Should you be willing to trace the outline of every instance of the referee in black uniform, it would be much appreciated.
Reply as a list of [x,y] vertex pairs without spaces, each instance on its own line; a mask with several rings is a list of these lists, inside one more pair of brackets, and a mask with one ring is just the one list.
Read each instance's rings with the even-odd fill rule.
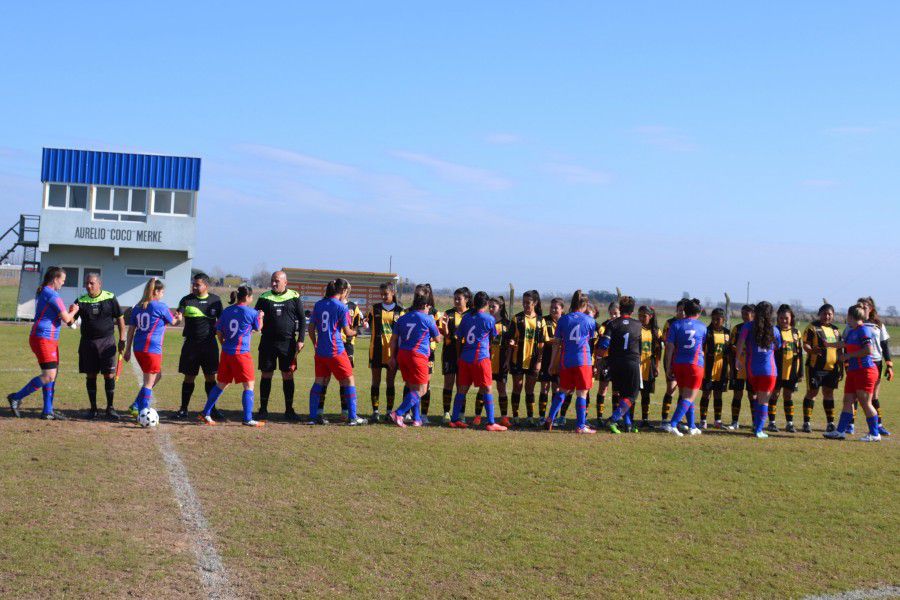
[[264,420],[268,415],[268,405],[275,368],[281,371],[283,391],[285,398],[285,418],[289,421],[299,421],[300,417],[293,408],[295,387],[294,374],[296,367],[296,355],[303,349],[306,332],[306,320],[300,295],[287,287],[288,282],[285,271],[275,271],[271,277],[271,290],[263,293],[256,302],[255,309],[264,312],[263,324],[260,339],[258,361],[261,373],[260,392],[260,408],[257,414],[257,419]]
[[[209,277],[204,273],[197,273],[192,277],[191,293],[180,300],[177,310],[182,316],[184,324],[183,335],[184,339],[179,362],[179,372],[183,375],[181,408],[172,417],[176,419],[185,419],[188,415],[188,407],[195,388],[195,379],[202,368],[205,380],[205,398],[216,384],[215,379],[219,364],[219,349],[216,337],[215,326],[217,320],[221,315],[223,307],[220,297],[209,292]],[[215,407],[211,416],[216,420],[224,420],[224,416]]]
[[[85,277],[84,286],[86,293],[77,299],[74,305],[78,305],[78,317],[81,321],[81,337],[79,347],[79,372],[86,374],[86,387],[91,407],[85,418],[92,419],[98,416],[97,401],[97,375],[103,373],[106,399],[107,403],[106,416],[111,420],[116,420],[120,417],[113,408],[117,365],[117,353],[124,352],[125,342],[125,326],[123,314],[118,301],[113,293],[103,290],[101,277],[95,273],[90,273]],[[118,329],[118,344],[114,337],[114,329]]]

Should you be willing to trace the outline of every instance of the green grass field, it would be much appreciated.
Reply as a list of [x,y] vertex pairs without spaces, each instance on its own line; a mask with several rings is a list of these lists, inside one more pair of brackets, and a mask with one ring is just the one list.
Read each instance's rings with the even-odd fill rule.
[[[264,429],[243,428],[234,420],[216,428],[163,422],[186,466],[235,590],[246,597],[639,597],[758,598],[791,597],[900,583],[900,516],[895,505],[900,491],[897,443],[892,437],[879,444],[826,441],[820,435],[825,420],[818,401],[812,435],[779,433],[762,442],[743,430],[679,439],[662,434],[576,436],[567,432],[517,431],[497,434],[434,427],[402,430],[387,425],[310,427],[273,420]],[[196,597],[202,592],[192,552],[155,440],[161,431],[143,430],[131,423],[37,421],[40,403],[36,394],[25,401],[29,419],[0,418],[0,597]],[[23,325],[2,325],[0,332],[2,390],[15,391],[37,372]],[[62,331],[58,406],[74,415],[87,404],[76,362],[77,332]],[[180,331],[167,335],[164,372],[154,400],[164,417],[179,404],[180,380],[176,373]],[[896,384],[885,384],[881,395],[888,426],[900,424],[900,393]],[[299,364],[297,403],[304,413],[313,357],[306,349]],[[126,369],[119,383],[117,406],[124,409],[138,390],[133,373]],[[369,370],[356,368],[362,413],[368,413]],[[237,418],[240,392],[232,387],[219,404]],[[281,388],[275,382],[271,410],[281,410]],[[326,411],[338,413],[337,392],[331,389]],[[660,394],[656,394],[650,418],[658,419]],[[360,339],[359,356],[366,356],[368,341]],[[197,393],[191,408],[198,409],[204,400]]]

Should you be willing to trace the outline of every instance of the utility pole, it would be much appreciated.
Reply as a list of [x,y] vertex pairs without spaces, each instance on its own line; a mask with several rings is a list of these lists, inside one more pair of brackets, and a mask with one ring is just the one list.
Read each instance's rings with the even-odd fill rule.
[[388,272],[390,273],[394,272],[392,270],[392,255],[390,255],[389,258],[389,267]]
[[749,304],[750,302],[750,281],[748,281],[747,284],[746,298],[746,302],[744,303]]

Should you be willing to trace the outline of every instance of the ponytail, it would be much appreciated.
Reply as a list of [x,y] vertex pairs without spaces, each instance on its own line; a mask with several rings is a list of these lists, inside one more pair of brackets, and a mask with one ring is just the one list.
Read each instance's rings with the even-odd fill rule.
[[229,304],[233,305],[237,303],[243,302],[252,295],[252,289],[250,285],[246,284],[241,284],[236,291],[231,291],[230,297]]
[[761,349],[766,349],[774,343],[773,322],[773,305],[766,301],[762,301],[756,305],[754,325],[755,330],[754,334],[757,347]]
[[37,289],[36,294],[40,294],[44,288],[48,286],[56,279],[60,276],[65,274],[65,271],[62,267],[52,266],[45,271],[41,285]]
[[574,313],[579,311],[583,309],[588,303],[588,299],[586,295],[579,289],[574,292],[571,299],[570,308],[570,312]]
[[154,277],[150,278],[145,286],[142,297],[139,303],[142,309],[146,309],[152,299],[153,294],[156,292],[164,289],[165,285],[162,280],[161,280]]

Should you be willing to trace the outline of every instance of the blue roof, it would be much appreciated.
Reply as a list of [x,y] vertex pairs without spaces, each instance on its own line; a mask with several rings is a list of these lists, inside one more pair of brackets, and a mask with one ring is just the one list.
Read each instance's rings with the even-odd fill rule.
[[145,188],[157,188],[198,191],[199,187],[200,169],[201,160],[197,158],[149,155],[81,150],[44,148],[41,173],[41,182],[76,183]]

